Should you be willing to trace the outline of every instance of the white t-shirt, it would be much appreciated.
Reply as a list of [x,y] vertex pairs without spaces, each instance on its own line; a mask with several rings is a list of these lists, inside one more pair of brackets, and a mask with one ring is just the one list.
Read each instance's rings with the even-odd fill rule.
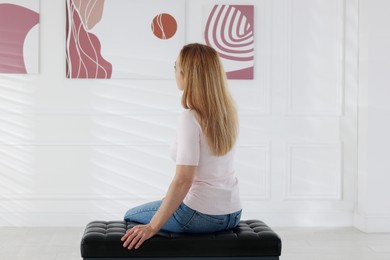
[[234,148],[226,154],[222,156],[214,156],[208,144],[206,136],[203,133],[201,127],[196,118],[194,111],[188,110],[184,110],[180,118],[176,139],[172,148],[172,156],[177,165],[192,165],[197,167],[193,183],[187,195],[184,200],[184,203],[191,208],[205,214],[214,215],[218,215],[229,214],[241,210],[241,206],[239,194],[238,181],[235,176],[234,165]]

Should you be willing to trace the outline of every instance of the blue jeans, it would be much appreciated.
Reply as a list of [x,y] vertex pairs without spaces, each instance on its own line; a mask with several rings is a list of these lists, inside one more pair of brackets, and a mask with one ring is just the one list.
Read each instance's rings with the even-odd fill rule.
[[[161,230],[164,231],[178,233],[208,233],[231,229],[237,226],[241,217],[241,210],[231,214],[223,215],[210,215],[204,214],[192,209],[183,203],[181,203],[178,208],[168,220]],[[162,200],[150,202],[131,209],[127,211],[124,217],[124,221],[132,221],[144,224],[149,223],[152,218],[160,206],[161,206]]]

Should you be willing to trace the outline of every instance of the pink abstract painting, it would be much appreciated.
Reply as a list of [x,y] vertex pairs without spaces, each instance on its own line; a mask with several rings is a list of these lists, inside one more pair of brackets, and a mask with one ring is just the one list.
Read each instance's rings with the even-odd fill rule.
[[185,1],[181,0],[81,0],[66,0],[67,7],[66,12],[67,19],[66,32],[66,78],[133,79],[173,79],[172,65],[185,41]]
[[67,78],[111,78],[112,71],[112,67],[111,63],[103,58],[101,54],[101,45],[98,37],[89,31],[101,20],[104,7],[104,0],[67,0],[66,11],[67,16],[66,29],[66,74]]
[[[33,44],[37,48],[29,48],[28,43],[26,41],[27,36],[32,29],[39,24],[39,13],[20,4],[13,4],[18,1],[13,1],[13,3],[6,3],[0,2],[0,73],[16,73],[21,74],[34,73],[38,73],[38,43]],[[26,59],[31,56],[26,55],[25,49],[35,53],[36,60],[30,61]],[[33,64],[32,67],[28,68],[26,63]],[[38,37],[34,40],[38,41]]]
[[204,8],[204,23],[205,21],[204,37],[206,44],[216,49],[220,56],[223,62],[228,79],[254,79],[254,5],[213,5]]

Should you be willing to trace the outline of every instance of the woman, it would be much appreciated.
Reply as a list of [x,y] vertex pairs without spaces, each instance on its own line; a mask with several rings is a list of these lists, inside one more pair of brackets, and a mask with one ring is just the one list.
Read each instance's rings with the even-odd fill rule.
[[173,156],[176,163],[176,173],[163,200],[149,203],[129,210],[125,215],[125,220],[143,223],[130,229],[122,238],[124,247],[138,249],[144,241],[156,234],[160,230],[179,233],[199,233],[214,232],[234,228],[238,223],[241,216],[241,208],[237,180],[235,176],[233,167],[234,151],[238,130],[237,112],[227,87],[226,76],[217,52],[211,47],[200,44],[190,44],[183,47],[175,63],[175,75],[178,88],[183,91],[182,98],[182,105],[185,109],[180,118],[177,133],[177,137],[172,150]]

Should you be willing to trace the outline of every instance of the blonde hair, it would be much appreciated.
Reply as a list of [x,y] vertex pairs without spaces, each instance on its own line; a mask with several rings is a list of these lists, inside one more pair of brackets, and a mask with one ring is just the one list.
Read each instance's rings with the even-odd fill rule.
[[184,82],[182,100],[182,105],[184,108],[194,110],[198,116],[198,120],[210,146],[214,155],[219,156],[226,154],[232,149],[236,141],[238,133],[238,120],[236,107],[228,89],[226,75],[217,52],[213,48],[202,44],[194,43],[183,46],[178,58]]

